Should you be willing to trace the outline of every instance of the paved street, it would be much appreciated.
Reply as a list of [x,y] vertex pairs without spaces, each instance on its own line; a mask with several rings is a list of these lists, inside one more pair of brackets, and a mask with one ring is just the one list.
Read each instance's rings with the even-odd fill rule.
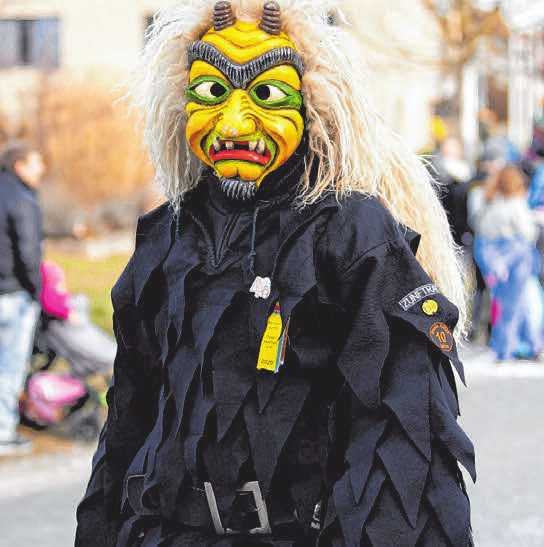
[[[473,526],[478,547],[544,547],[544,429],[541,424],[544,413],[544,364],[517,363],[494,365],[485,350],[472,347],[462,352],[467,372],[469,388],[460,388],[463,426],[476,443],[477,452],[478,480],[475,486],[468,484],[471,497]],[[75,523],[74,511],[88,477],[92,447],[64,445],[59,452],[46,452],[18,460],[8,459],[0,460],[0,546],[5,547],[69,547],[73,545],[73,534]]]
[[50,442],[51,448],[55,447],[55,451],[19,458],[4,458],[0,463],[0,546],[5,547],[72,547],[75,527],[75,508],[82,494],[90,472],[91,447],[75,445],[67,448],[66,443],[55,445]]
[[462,418],[461,423],[476,445],[478,480],[474,486],[467,478],[472,507],[472,517],[474,533],[479,547],[544,547],[544,429],[541,424],[544,413],[544,364],[516,362],[497,365],[491,362],[488,352],[472,349],[463,352],[469,389],[460,388]]

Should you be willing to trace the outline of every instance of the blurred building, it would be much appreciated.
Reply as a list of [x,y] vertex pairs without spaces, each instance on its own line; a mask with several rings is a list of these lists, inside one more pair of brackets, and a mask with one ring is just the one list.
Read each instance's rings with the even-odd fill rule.
[[88,2],[81,0],[2,0],[0,4],[0,35],[2,39],[2,47],[0,51],[0,64],[1,68],[22,67],[54,68],[59,67],[101,66],[105,63],[113,66],[124,67],[131,63],[143,43],[145,30],[154,12],[163,2],[159,0],[95,0]]
[[441,85],[442,72],[440,67],[442,48],[440,31],[436,18],[423,6],[424,2],[417,0],[387,0],[383,3],[372,0],[344,0],[343,6],[353,23],[354,30],[359,38],[361,46],[361,68],[369,67],[369,93],[386,122],[407,140],[416,151],[427,150],[433,146],[432,123],[433,105],[439,101],[442,92]]
[[[373,0],[341,0],[361,44],[361,68],[369,70],[369,94],[387,122],[407,139],[416,151],[432,146],[431,118],[434,113],[460,120],[460,132],[469,155],[476,156],[480,136],[478,116],[483,109],[491,110],[509,129],[511,138],[521,147],[526,145],[533,117],[541,106],[544,89],[542,77],[544,0],[514,0],[486,3],[487,10],[499,4],[512,30],[512,40],[503,29],[484,40],[463,70],[463,104],[455,104],[456,83],[445,76],[441,66],[445,46],[438,19],[424,7],[425,0],[390,0],[380,3]],[[145,33],[154,13],[165,1],[159,0],[0,0],[0,118],[32,117],[45,79],[72,77],[77,73],[82,78],[123,80],[145,41]],[[437,0],[436,7],[449,5],[447,0]],[[475,9],[472,15],[477,19],[480,13]]]
[[534,120],[543,117],[544,97],[544,0],[516,0],[509,2],[503,2],[503,10],[511,30],[509,45],[509,138],[523,149],[529,144],[533,129],[532,125]]
[[28,109],[28,96],[39,85],[44,73],[91,72],[96,74],[105,69],[110,73],[121,73],[131,66],[144,42],[145,32],[154,12],[163,2],[159,0],[94,0],[90,2],[82,0],[0,0],[0,107],[4,114],[16,116],[21,107]]
[[163,0],[0,0],[0,143],[11,137],[31,138],[40,144],[48,166],[46,189],[42,194],[46,234],[55,236],[70,234],[77,225],[88,225],[88,234],[131,227],[138,212],[141,193],[147,188],[154,176],[153,168],[141,146],[141,136],[137,129],[135,119],[128,114],[126,105],[116,101],[124,92],[120,85],[126,78],[145,42],[145,34],[155,11],[163,4]]
[[[30,94],[39,87],[45,75],[58,74],[89,73],[94,78],[123,72],[132,65],[144,42],[145,32],[155,10],[163,4],[165,0],[96,0],[89,2],[82,0],[0,0],[0,113],[16,118],[23,110],[26,116],[33,107]],[[354,20],[362,44],[362,64],[370,67],[369,91],[386,120],[399,132],[408,138],[415,150],[430,145],[430,103],[436,100],[439,77],[435,63],[439,50],[439,38],[432,20],[417,2],[410,0],[388,0],[388,7],[370,0],[344,0],[344,8]]]
[[499,6],[505,25],[479,45],[470,62],[466,65],[464,79],[463,140],[468,149],[472,149],[472,160],[477,156],[479,142],[482,137],[480,113],[491,114],[495,117],[496,130],[507,136],[521,152],[525,152],[530,142],[534,120],[543,115],[544,85],[544,0],[490,0],[485,2],[486,10]]

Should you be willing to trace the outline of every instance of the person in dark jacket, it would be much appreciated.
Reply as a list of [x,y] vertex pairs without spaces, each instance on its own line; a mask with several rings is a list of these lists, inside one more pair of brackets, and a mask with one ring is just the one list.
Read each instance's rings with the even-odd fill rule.
[[455,243],[463,249],[468,246],[468,252],[471,253],[473,239],[472,232],[467,219],[467,207],[468,181],[471,175],[470,167],[467,161],[463,159],[462,146],[458,139],[452,137],[448,137],[440,141],[439,152],[433,159],[431,163],[431,174],[437,178],[440,184],[439,196],[448,218]]
[[0,151],[0,348],[0,454],[27,452],[32,449],[31,441],[19,435],[15,430],[19,420],[18,409],[18,396],[23,387],[30,355],[35,326],[38,317],[41,288],[41,274],[40,270],[42,231],[40,210],[36,191],[44,174],[44,164],[40,152],[33,144],[23,141],[9,141]]
[[161,10],[154,21],[137,84],[147,111],[147,137],[169,202],[139,219],[135,252],[113,290],[114,324],[118,345],[108,402],[109,412],[93,462],[88,488],[77,512],[76,546],[277,546],[472,546],[469,505],[458,461],[475,477],[473,445],[455,421],[459,411],[454,368],[463,380],[463,369],[457,355],[454,329],[465,304],[449,226],[424,166],[400,139],[386,129],[366,101],[359,53],[325,0],[294,0],[280,4],[251,0],[235,13],[238,3],[183,1]]

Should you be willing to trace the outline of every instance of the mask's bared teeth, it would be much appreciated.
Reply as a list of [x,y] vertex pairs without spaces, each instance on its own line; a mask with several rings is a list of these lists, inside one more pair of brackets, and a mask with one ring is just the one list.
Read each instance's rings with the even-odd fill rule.
[[261,138],[258,142],[256,149],[256,152],[261,155],[263,155],[266,149],[266,145],[264,139]]
[[255,151],[257,147],[257,141],[249,141],[248,143],[248,147],[250,151]]
[[220,151],[221,147],[220,139],[216,136],[213,141],[213,145],[214,149],[216,152]]
[[225,141],[224,144],[227,150],[234,150],[234,142],[232,141]]

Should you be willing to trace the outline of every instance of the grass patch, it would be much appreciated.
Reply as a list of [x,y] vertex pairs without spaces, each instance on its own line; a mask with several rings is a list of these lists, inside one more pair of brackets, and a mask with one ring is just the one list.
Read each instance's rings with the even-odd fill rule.
[[91,308],[90,312],[92,321],[109,333],[113,335],[112,320],[112,308],[110,296],[111,290],[127,263],[130,255],[117,255],[101,259],[90,259],[84,256],[51,251],[46,253],[45,258],[57,262],[66,271],[68,291],[73,294],[82,293],[89,297]]

